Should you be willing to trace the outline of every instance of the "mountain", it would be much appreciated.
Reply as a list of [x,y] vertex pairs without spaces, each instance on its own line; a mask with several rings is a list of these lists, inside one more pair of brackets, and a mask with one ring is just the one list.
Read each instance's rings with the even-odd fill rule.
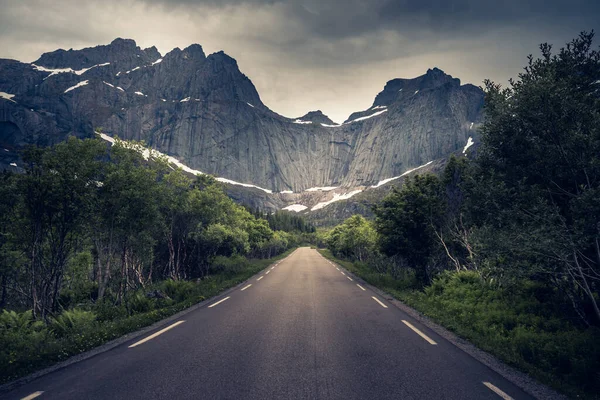
[[256,185],[265,192],[285,192],[280,198],[262,202],[276,209],[297,200],[288,192],[303,193],[309,188],[338,187],[337,191],[311,190],[308,195],[310,202],[325,202],[336,196],[345,196],[462,149],[470,137],[477,140],[475,129],[482,119],[483,93],[477,86],[466,85],[435,67],[415,79],[392,79],[377,96],[369,109],[353,113],[343,124],[337,124],[317,110],[298,118],[286,118],[269,109],[262,101],[251,80],[240,71],[235,60],[222,52],[206,55],[200,45],[192,45],[182,50],[177,48],[163,56],[153,47],[143,50],[132,40],[116,39],[111,44],[78,50],[59,50],[44,54],[32,64],[0,59],[0,168],[19,168],[17,151],[27,144],[50,145],[63,140],[68,136],[91,137],[99,127],[106,135],[129,140],[144,140],[149,146],[174,157],[194,169],[233,181]]

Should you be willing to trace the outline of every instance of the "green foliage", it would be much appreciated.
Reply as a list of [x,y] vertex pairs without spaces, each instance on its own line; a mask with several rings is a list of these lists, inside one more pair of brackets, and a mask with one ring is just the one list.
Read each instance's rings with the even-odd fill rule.
[[593,396],[600,391],[600,305],[600,95],[600,52],[592,49],[593,33],[583,33],[554,55],[547,44],[541,46],[542,58],[530,58],[524,72],[505,89],[486,81],[485,121],[481,130],[482,142],[474,159],[451,157],[440,177],[426,175],[407,180],[403,187],[395,190],[374,209],[379,248],[386,258],[371,252],[363,263],[349,247],[343,251],[338,238],[348,228],[342,224],[329,233],[327,244],[333,254],[355,261],[348,266],[369,282],[392,293],[484,349],[573,395]]
[[435,232],[439,228],[440,222],[445,211],[445,203],[442,197],[442,186],[439,179],[435,175],[427,174],[422,176],[417,176],[413,179],[408,178],[400,191],[396,189],[381,202],[374,210],[376,217],[375,224],[377,231],[381,237],[380,244],[382,252],[389,256],[398,256],[404,259],[415,268],[418,281],[424,285],[431,279],[427,270],[430,255],[437,243]]
[[66,310],[56,317],[51,319],[49,326],[51,332],[60,337],[75,334],[80,334],[93,329],[96,325],[96,316],[94,312],[77,309],[70,310]]
[[327,245],[332,251],[335,254],[343,257],[356,259],[360,261],[366,260],[368,256],[373,254],[376,250],[377,234],[371,222],[358,215],[351,217],[330,231],[325,238]]

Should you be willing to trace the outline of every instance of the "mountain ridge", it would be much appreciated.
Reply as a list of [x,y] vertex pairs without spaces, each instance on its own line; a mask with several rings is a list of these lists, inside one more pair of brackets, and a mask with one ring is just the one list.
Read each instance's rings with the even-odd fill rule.
[[0,154],[0,165],[6,168],[18,158],[12,152],[29,143],[44,145],[54,144],[69,135],[89,138],[98,126],[107,134],[129,140],[144,140],[149,146],[175,157],[196,169],[239,182],[249,183],[278,192],[289,191],[300,192],[312,187],[337,186],[350,188],[371,185],[462,148],[470,136],[477,140],[473,125],[481,122],[483,91],[472,85],[461,85],[459,80],[434,67],[415,79],[390,79],[375,99],[371,108],[353,113],[343,124],[336,124],[320,111],[313,111],[299,118],[288,118],[273,111],[263,103],[253,82],[239,70],[236,60],[221,51],[206,56],[201,46],[196,44],[161,55],[155,47],[141,49],[133,40],[117,38],[111,44],[78,50],[58,50],[44,54],[32,64],[0,59],[0,91],[14,97],[0,99],[0,145],[9,151]]

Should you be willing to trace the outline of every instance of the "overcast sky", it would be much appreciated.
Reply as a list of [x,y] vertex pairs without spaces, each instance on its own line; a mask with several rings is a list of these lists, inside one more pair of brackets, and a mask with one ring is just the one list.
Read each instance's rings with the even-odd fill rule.
[[101,0],[0,0],[0,58],[11,58],[31,62],[45,52],[61,48],[79,48],[110,43],[115,37],[132,38],[143,48],[155,45],[163,55],[175,47],[183,48],[193,43],[200,43],[207,54],[222,50],[237,60],[241,70],[252,79],[266,105],[285,116],[297,117],[319,108],[337,122],[343,121],[351,112],[368,108],[388,80],[399,77],[416,77],[435,66],[467,83],[481,85],[485,77],[503,83],[520,72],[529,53],[537,54],[539,42],[551,42],[558,48],[582,31],[600,29],[600,1],[596,0],[430,0]]

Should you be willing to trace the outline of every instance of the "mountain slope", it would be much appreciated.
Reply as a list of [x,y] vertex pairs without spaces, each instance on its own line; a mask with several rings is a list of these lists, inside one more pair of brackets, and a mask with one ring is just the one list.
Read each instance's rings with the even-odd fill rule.
[[240,182],[249,183],[275,191],[300,192],[312,187],[337,186],[350,188],[371,185],[462,148],[474,133],[473,126],[481,121],[483,92],[475,86],[467,85],[435,68],[415,79],[394,79],[379,93],[370,109],[352,114],[344,124],[337,125],[319,111],[311,112],[300,118],[290,119],[277,114],[263,104],[254,85],[239,69],[236,61],[221,51],[207,56],[199,45],[174,50],[163,56],[155,48],[141,49],[131,40],[117,39],[110,44],[81,50],[59,50],[45,54],[32,64],[0,59],[0,135],[0,164],[6,168],[19,159],[15,152],[26,144],[50,145],[71,136],[88,137],[100,126],[106,134],[129,140],[143,140],[150,146],[175,157],[195,169]]

